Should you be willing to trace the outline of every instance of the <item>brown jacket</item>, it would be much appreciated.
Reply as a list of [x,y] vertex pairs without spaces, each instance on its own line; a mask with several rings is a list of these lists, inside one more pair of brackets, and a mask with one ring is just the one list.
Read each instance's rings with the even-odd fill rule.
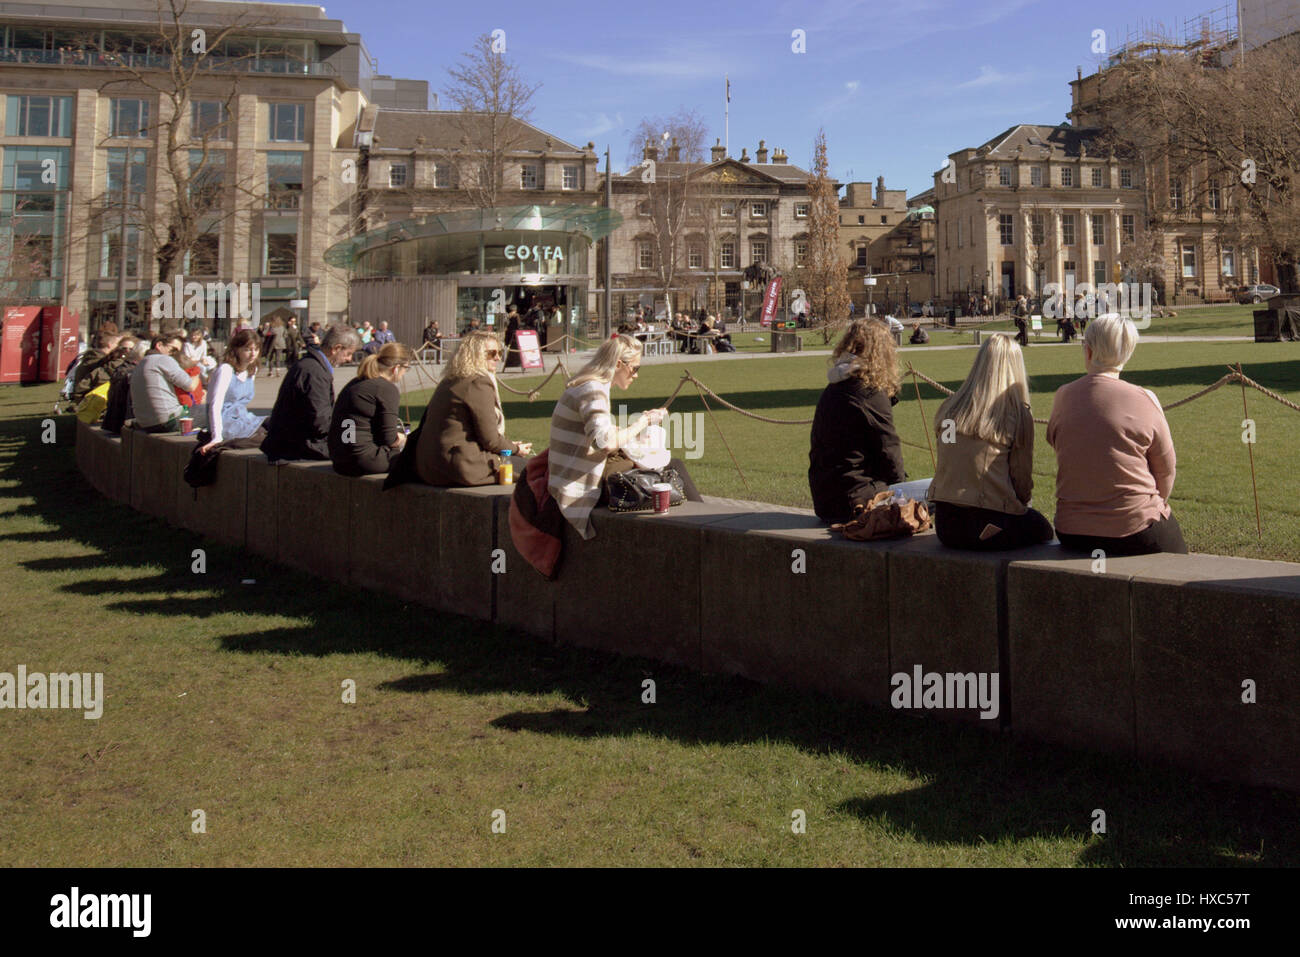
[[514,449],[502,433],[499,399],[491,376],[480,375],[455,379],[446,378],[437,386],[425,412],[416,453],[416,467],[421,481],[434,486],[473,486],[495,484],[501,449]]
[[1016,437],[1011,446],[1003,446],[961,433],[954,433],[955,442],[944,442],[941,428],[937,451],[937,467],[930,491],[931,499],[938,502],[977,507],[1008,514],[1024,514],[1031,499],[1034,425],[1030,408],[1022,405]]

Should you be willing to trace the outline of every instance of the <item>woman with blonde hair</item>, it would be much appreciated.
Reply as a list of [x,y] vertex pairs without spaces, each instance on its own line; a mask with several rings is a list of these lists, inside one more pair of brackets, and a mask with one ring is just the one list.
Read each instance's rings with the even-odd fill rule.
[[327,442],[334,470],[344,475],[355,476],[388,473],[393,457],[404,448],[407,438],[399,417],[400,395],[398,385],[414,361],[414,352],[400,343],[390,343],[362,360],[356,376],[340,393],[334,406]]
[[938,439],[936,473],[930,488],[937,536],[948,547],[973,550],[1002,550],[1049,542],[1053,536],[1052,525],[1041,513],[1029,507],[1033,485],[1032,473],[1034,428],[1022,348],[1010,336],[996,335],[987,338],[977,353],[969,375],[958,390],[941,404],[935,418],[935,432]]
[[[604,477],[636,466],[625,452],[648,426],[661,424],[668,412],[664,407],[645,411],[623,429],[618,428],[610,412],[610,385],[626,390],[635,382],[641,364],[642,344],[631,335],[619,334],[604,342],[593,357],[566,386],[551,419],[547,489],[567,521],[587,540],[595,536],[589,516],[605,495]],[[701,500],[683,464],[675,458],[667,464],[679,473],[688,500]]]
[[1138,332],[1131,320],[1113,315],[1092,319],[1083,332],[1082,347],[1087,375],[1057,389],[1046,435],[1058,458],[1055,525],[1062,547],[1088,552],[1100,549],[1108,555],[1132,555],[1159,552],[1188,553],[1181,529],[1168,504],[1176,473],[1176,457],[1170,428],[1157,397],[1152,392],[1120,379],[1120,373],[1137,346]]
[[826,523],[845,522],[852,518],[856,505],[867,505],[877,493],[906,480],[899,440],[892,421],[892,405],[898,401],[900,378],[893,339],[885,325],[873,319],[852,320],[832,353],[827,385],[818,402],[811,432],[809,483],[816,515]]
[[496,372],[504,351],[500,340],[486,330],[466,333],[447,365],[444,375],[430,399],[418,430],[412,436],[411,449],[402,457],[411,461],[402,465],[406,478],[416,478],[430,485],[448,487],[495,485],[504,450],[523,457],[532,453],[532,444],[509,441],[505,435],[505,420],[496,379]]

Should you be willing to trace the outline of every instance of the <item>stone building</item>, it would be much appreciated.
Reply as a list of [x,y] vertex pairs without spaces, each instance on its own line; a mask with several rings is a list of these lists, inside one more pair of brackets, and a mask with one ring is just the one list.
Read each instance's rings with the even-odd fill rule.
[[[787,152],[779,148],[770,152],[761,139],[752,159],[745,148],[738,159],[729,157],[720,142],[712,146],[708,162],[682,162],[677,144],[670,144],[662,154],[653,142],[644,147],[642,160],[654,161],[656,178],[686,177],[689,183],[685,203],[685,225],[674,247],[677,261],[673,286],[674,311],[692,311],[705,308],[737,317],[743,309],[752,320],[761,308],[761,288],[745,288],[744,269],[761,261],[792,277],[807,258],[810,207],[809,172],[789,163]],[[623,219],[611,237],[612,313],[615,318],[629,315],[640,304],[662,310],[664,289],[659,268],[663,248],[650,208],[650,186],[642,180],[645,169],[640,166],[612,177],[613,208]],[[791,284],[787,281],[782,296],[789,296]]]
[[[887,190],[882,176],[876,180],[874,195],[870,182],[848,183],[840,200],[840,235],[849,270],[850,297],[861,315],[869,303],[876,306],[926,301],[934,295],[934,212],[929,191],[909,202],[905,190]],[[876,276],[876,281],[870,288],[862,281],[869,276]]]
[[[0,1],[0,170],[0,245],[17,237],[33,255],[38,273],[7,284],[6,296],[28,302],[65,305],[79,312],[88,328],[117,315],[119,272],[125,249],[126,325],[142,325],[158,270],[146,223],[166,223],[173,180],[165,171],[169,129],[177,127],[193,173],[189,187],[215,196],[203,235],[182,264],[187,281],[258,284],[262,314],[307,298],[309,319],[332,320],[344,315],[348,301],[347,276],[321,265],[324,250],[353,231],[357,119],[367,102],[428,100],[427,83],[386,78],[373,90],[373,61],[359,37],[314,5],[191,1],[186,11],[185,28],[206,28],[210,36],[237,17],[244,25],[214,49],[191,87],[189,115],[172,122],[168,97],[137,81],[133,69],[155,84],[167,83],[171,55],[159,29],[156,0],[120,0],[112,5],[52,0],[37,6]],[[230,322],[207,318],[220,335]]]
[[949,154],[949,163],[934,175],[938,296],[963,306],[970,292],[1008,300],[1022,293],[1038,297],[1047,283],[1117,282],[1123,277],[1123,247],[1134,240],[1144,221],[1145,205],[1141,167],[1113,156],[1089,151],[1095,130],[1067,125],[1053,126],[1022,124],[1009,128],[980,146]]

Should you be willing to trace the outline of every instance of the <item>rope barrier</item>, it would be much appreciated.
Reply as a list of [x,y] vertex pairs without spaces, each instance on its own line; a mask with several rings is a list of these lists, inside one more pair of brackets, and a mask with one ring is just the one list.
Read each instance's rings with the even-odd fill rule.
[[556,366],[552,370],[535,388],[525,391],[517,390],[510,386],[501,376],[497,376],[497,382],[500,387],[513,394],[527,397],[530,402],[535,400],[540,392],[557,373],[563,372],[566,384],[571,377],[562,360],[557,360]]

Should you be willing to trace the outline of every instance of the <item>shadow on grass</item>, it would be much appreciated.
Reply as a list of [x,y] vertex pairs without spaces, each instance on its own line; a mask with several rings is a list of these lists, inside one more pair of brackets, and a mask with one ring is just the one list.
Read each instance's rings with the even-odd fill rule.
[[[39,590],[41,575],[78,572],[78,581],[61,586],[70,593],[103,597],[106,607],[141,615],[143,628],[175,628],[186,620],[233,612],[300,619],[300,624],[227,634],[216,639],[230,653],[322,656],[371,652],[410,664],[410,675],[378,686],[390,694],[561,695],[575,707],[511,711],[492,721],[497,728],[574,739],[655,736],[690,746],[785,742],[806,752],[880,773],[906,774],[918,784],[897,793],[866,793],[831,806],[832,813],[862,820],[937,846],[1008,844],[1067,838],[1086,841],[1077,862],[1117,866],[1300,864],[1300,839],[1294,826],[1298,797],[1273,791],[1207,783],[1184,772],[1113,756],[1083,754],[1020,741],[980,728],[895,714],[858,704],[546,643],[501,627],[435,613],[376,594],[320,581],[202,539],[101,499],[76,472],[72,445],[41,446],[38,412],[16,417],[7,402],[0,428],[0,455],[8,498],[27,499],[6,512],[39,518],[48,529],[8,536],[11,542],[78,543],[103,552],[93,557],[18,559]],[[189,568],[191,548],[207,548],[209,573],[198,580]],[[1103,839],[1090,836],[1092,809],[1106,809],[1111,833]],[[656,680],[657,704],[642,704],[642,680]],[[201,599],[182,597],[198,588],[216,595]]]

